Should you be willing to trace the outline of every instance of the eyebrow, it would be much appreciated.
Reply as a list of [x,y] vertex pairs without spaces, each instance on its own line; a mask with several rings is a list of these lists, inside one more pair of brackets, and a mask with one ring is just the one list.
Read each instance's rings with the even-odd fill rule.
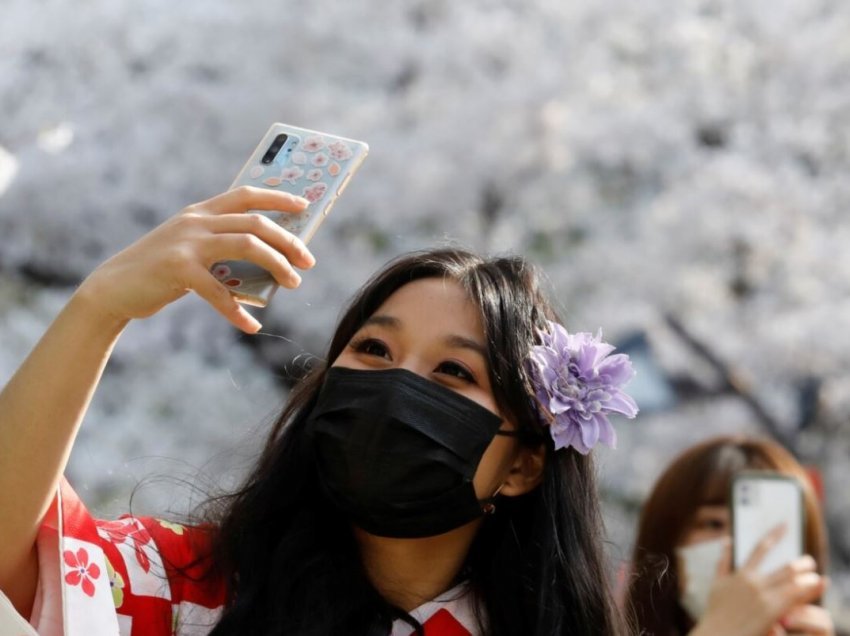
[[452,348],[459,348],[468,349],[479,354],[485,360],[487,360],[487,351],[481,344],[471,339],[457,335],[453,335],[447,337],[444,341],[446,345]]
[[[486,348],[476,341],[466,337],[458,335],[450,335],[443,339],[444,344],[451,348],[467,349],[479,354],[484,360],[488,360],[488,354]],[[373,315],[364,322],[362,327],[373,326],[381,326],[396,331],[400,330],[402,326],[402,321],[392,316],[386,315]]]
[[372,326],[373,325],[386,327],[395,330],[401,329],[401,321],[397,318],[386,315],[373,315],[363,322],[362,327]]

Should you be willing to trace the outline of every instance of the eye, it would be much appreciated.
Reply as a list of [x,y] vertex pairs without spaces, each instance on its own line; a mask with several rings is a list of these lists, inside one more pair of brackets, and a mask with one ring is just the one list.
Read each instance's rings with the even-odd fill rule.
[[706,531],[721,532],[726,531],[729,525],[728,517],[724,513],[711,510],[698,512],[692,526],[696,529]]
[[371,356],[375,356],[387,359],[390,359],[390,353],[388,348],[382,341],[372,338],[363,338],[352,342],[351,342],[350,346],[355,352]]
[[436,368],[436,372],[442,374],[452,376],[469,383],[475,383],[475,379],[471,372],[462,365],[458,363],[450,361],[444,361]]
[[716,530],[723,530],[726,528],[726,524],[724,520],[719,519],[715,518],[711,518],[707,519],[704,519],[699,522],[698,526],[703,529]]

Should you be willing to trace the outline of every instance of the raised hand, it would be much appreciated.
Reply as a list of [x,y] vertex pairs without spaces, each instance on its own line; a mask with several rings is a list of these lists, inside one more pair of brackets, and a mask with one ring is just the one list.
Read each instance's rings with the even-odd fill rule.
[[299,239],[262,215],[245,213],[255,209],[287,213],[300,213],[308,206],[307,201],[288,193],[249,187],[241,187],[188,207],[97,268],[81,285],[78,294],[86,297],[92,310],[99,310],[119,321],[147,317],[190,291],[194,291],[237,327],[249,333],[256,332],[261,326],[208,270],[215,262],[226,260],[249,260],[269,271],[280,285],[290,288],[298,287],[301,280],[295,268],[305,269],[313,266],[315,259]]
[[195,291],[233,324],[248,333],[256,332],[261,326],[208,270],[217,261],[247,259],[267,270],[285,287],[296,287],[301,280],[294,268],[310,268],[315,260],[300,240],[261,215],[246,213],[255,209],[297,214],[306,208],[307,201],[286,193],[245,186],[188,207],[97,268],[80,286],[0,394],[0,588],[22,615],[28,616],[34,599],[39,567],[34,545],[39,525],[50,505],[82,421],[116,341],[130,319],[147,317],[190,291]]
[[[759,565],[784,532],[784,527],[778,527],[767,534],[756,546],[744,566],[737,571],[731,572],[731,544],[727,547],[718,569],[716,581],[712,589],[705,614],[690,636],[721,634],[732,636],[779,636],[783,634],[833,634],[829,615],[811,604],[825,592],[826,579],[817,573],[814,558],[804,555],[772,573],[765,575],[758,573]],[[816,631],[823,628],[829,631]],[[816,626],[810,630],[807,626]]]

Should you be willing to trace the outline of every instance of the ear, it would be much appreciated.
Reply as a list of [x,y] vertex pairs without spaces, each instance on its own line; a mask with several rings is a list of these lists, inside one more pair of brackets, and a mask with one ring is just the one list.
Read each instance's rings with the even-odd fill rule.
[[520,447],[514,462],[502,487],[498,493],[506,496],[519,496],[528,493],[542,482],[546,457],[545,446],[542,444],[533,448],[524,446]]

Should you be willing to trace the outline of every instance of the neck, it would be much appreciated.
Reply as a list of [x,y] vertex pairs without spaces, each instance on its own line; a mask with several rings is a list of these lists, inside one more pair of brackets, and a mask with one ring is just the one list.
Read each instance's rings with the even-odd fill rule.
[[476,520],[450,532],[435,536],[416,539],[399,539],[375,536],[355,527],[354,531],[367,577],[386,601],[408,612],[440,595],[455,584],[481,520]]

